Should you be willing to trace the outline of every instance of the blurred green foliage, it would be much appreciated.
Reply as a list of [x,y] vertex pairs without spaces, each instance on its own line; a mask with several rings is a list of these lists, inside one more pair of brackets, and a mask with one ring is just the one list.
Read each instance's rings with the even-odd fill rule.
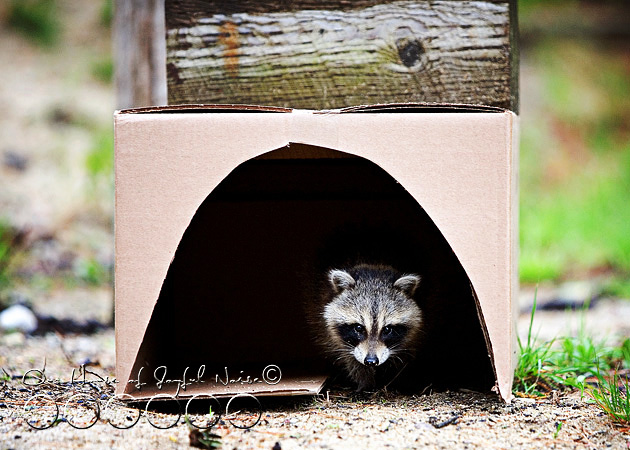
[[523,10],[527,11],[531,8],[538,8],[551,5],[558,4],[562,5],[576,3],[577,0],[518,0],[518,6],[519,10]]
[[630,114],[630,78],[627,65],[614,51],[604,51],[590,42],[558,39],[541,41],[529,50],[530,65],[537,68],[541,103],[536,105],[534,114],[524,114],[522,120],[521,163],[521,250],[520,273],[522,282],[532,282],[558,278],[568,273],[605,269],[624,275],[630,273],[630,145],[630,128],[626,119]]
[[101,8],[100,15],[100,21],[103,26],[107,27],[111,27],[113,21],[114,11],[113,0],[104,0]]
[[86,157],[86,168],[90,177],[94,180],[102,178],[113,180],[114,160],[114,142],[113,131],[108,127],[104,129],[96,132],[95,131],[92,146]]
[[0,219],[0,293],[10,285],[10,278],[8,272],[8,267],[12,246],[12,234],[9,225],[4,220]]
[[83,282],[95,286],[101,285],[109,282],[109,273],[107,269],[95,259],[80,259],[76,261],[73,271],[76,277]]
[[57,44],[60,38],[62,27],[58,14],[58,8],[55,0],[12,0],[8,9],[7,21],[8,25],[21,33],[30,40],[43,47],[52,47]]
[[92,63],[91,72],[93,77],[97,80],[110,85],[113,81],[114,73],[114,65],[113,60],[111,56],[108,56]]
[[619,298],[630,299],[630,276],[619,276],[614,278],[610,280],[603,286],[603,290],[602,294],[608,296]]

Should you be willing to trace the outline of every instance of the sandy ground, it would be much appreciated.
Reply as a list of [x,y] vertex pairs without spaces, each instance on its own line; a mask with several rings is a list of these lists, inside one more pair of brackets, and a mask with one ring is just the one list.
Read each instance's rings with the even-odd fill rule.
[[[448,449],[452,448],[489,449],[519,448],[524,449],[579,449],[626,448],[630,443],[628,433],[616,428],[594,408],[586,404],[575,394],[560,397],[556,402],[550,400],[536,401],[528,399],[517,399],[510,405],[505,405],[493,397],[472,393],[443,393],[416,397],[394,397],[380,396],[376,399],[349,400],[341,397],[298,401],[294,400],[268,407],[263,404],[262,417],[259,423],[249,430],[239,430],[226,421],[212,429],[220,438],[223,448],[280,448],[289,449],[312,448],[422,448]],[[88,430],[76,430],[64,422],[50,429],[38,431],[29,429],[26,425],[12,425],[13,419],[4,419],[1,429],[3,448],[179,448],[188,446],[190,441],[188,426],[180,424],[171,429],[157,430],[143,416],[136,425],[126,430],[118,430],[101,421]]]
[[[4,69],[0,75],[0,106],[4,112],[0,121],[0,216],[9,219],[12,226],[26,233],[25,242],[31,256],[20,262],[23,277],[32,281],[28,285],[18,284],[12,294],[28,300],[38,314],[83,320],[109,321],[113,299],[111,288],[69,283],[81,261],[94,259],[107,268],[113,263],[112,229],[113,195],[101,186],[95,188],[85,169],[85,157],[94,144],[94,130],[110,128],[114,102],[112,89],[90,75],[90,63],[108,52],[108,32],[98,29],[99,2],[79,2],[59,1],[64,15],[78,25],[65,34],[61,48],[43,51],[0,25],[0,64]],[[547,448],[570,449],[630,448],[629,430],[616,428],[602,413],[578,393],[558,394],[542,400],[518,399],[508,406],[493,395],[467,392],[452,392],[403,397],[387,394],[361,398],[339,390],[327,390],[317,397],[263,401],[260,422],[249,430],[236,429],[225,416],[214,430],[225,448],[431,448],[526,449]],[[189,428],[182,420],[172,429],[156,429],[145,416],[130,429],[116,429],[101,419],[90,429],[75,429],[66,421],[45,430],[35,430],[26,423],[30,416],[24,412],[24,403],[34,393],[48,393],[64,403],[73,393],[66,383],[81,364],[90,364],[90,370],[102,377],[114,377],[115,353],[114,332],[110,327],[93,335],[64,335],[53,333],[29,338],[19,333],[0,335],[0,367],[17,378],[5,381],[0,390],[0,448],[181,448],[190,445]],[[603,298],[585,315],[587,332],[615,341],[630,334],[630,302]],[[539,311],[534,329],[541,339],[576,334],[582,320],[581,313]],[[22,385],[19,376],[31,369],[44,368],[50,383],[35,387]],[[529,319],[527,307],[534,295],[531,289],[522,290],[523,311],[519,319],[519,332],[524,337]],[[101,382],[97,395],[107,395],[112,389]],[[12,159],[15,154],[25,159],[23,168]],[[124,416],[129,413],[119,406],[115,413]],[[161,419],[173,420],[173,415]]]
[[[325,389],[319,397],[307,398],[263,399],[261,407],[248,416],[224,416],[212,430],[218,436],[224,448],[281,448],[288,449],[311,448],[405,448],[534,449],[541,448],[574,449],[629,448],[630,431],[613,425],[603,413],[578,393],[556,393],[544,399],[515,398],[509,406],[492,394],[468,392],[451,392],[406,396],[383,393],[372,396],[360,396],[338,389]],[[33,387],[18,378],[4,383],[1,408],[0,441],[2,448],[140,448],[182,448],[190,444],[190,429],[176,414],[140,416],[139,422],[128,429],[115,429],[105,420],[110,418],[117,424],[127,423],[125,417],[135,419],[137,411],[130,412],[121,406],[108,410],[105,396],[101,404],[101,419],[90,429],[75,429],[66,421],[44,430],[33,429],[25,422],[35,420],[34,411],[25,412],[24,404],[33,394],[44,393],[53,396],[60,405],[60,413],[78,426],[90,423],[90,416],[82,423],[73,409],[64,410],[64,404],[73,394],[85,391],[66,384],[81,364],[90,363],[88,378],[97,388],[87,391],[93,397],[110,394],[113,390],[102,380],[114,378],[114,332],[110,329],[92,336],[48,334],[36,337],[28,337],[15,333],[2,336],[0,364],[10,375],[22,375],[31,369],[45,369],[49,384]],[[598,316],[625,315],[627,327],[628,302],[606,300],[598,303],[587,315],[587,321]],[[542,331],[554,327],[557,321],[570,326],[574,313],[556,312],[540,312],[535,321]],[[259,411],[261,420],[249,430],[239,429],[232,425],[230,418],[237,424],[252,425]],[[519,320],[519,329],[527,330],[528,316],[525,312]],[[171,429],[159,429],[152,425],[167,426],[175,421],[179,422]],[[37,426],[45,422],[33,422]]]

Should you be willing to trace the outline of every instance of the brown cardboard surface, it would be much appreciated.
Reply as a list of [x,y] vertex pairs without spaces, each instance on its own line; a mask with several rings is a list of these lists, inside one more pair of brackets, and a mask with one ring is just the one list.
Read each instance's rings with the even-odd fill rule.
[[[157,367],[156,353],[146,342],[168,343],[171,330],[168,320],[149,328],[152,317],[177,317],[195,330],[196,348],[217,344],[210,334],[203,336],[203,326],[194,323],[196,311],[204,307],[200,296],[193,308],[181,315],[159,314],[158,298],[166,292],[163,286],[183,238],[198,213],[205,211],[234,215],[236,224],[243,211],[253,212],[262,205],[257,199],[246,209],[233,210],[230,201],[222,201],[208,209],[200,208],[214,190],[235,168],[261,155],[297,158],[319,154],[314,147],[343,152],[343,156],[359,156],[374,163],[395,179],[428,215],[454,253],[473,286],[484,319],[493,354],[498,389],[503,398],[509,401],[516,353],[513,315],[516,300],[517,208],[516,197],[517,159],[515,114],[508,112],[410,112],[317,113],[306,111],[278,112],[202,112],[189,110],[184,114],[179,111],[120,113],[116,115],[116,325],[118,390],[131,390],[128,382],[145,362]],[[302,342],[298,336],[292,349],[289,336],[285,350],[261,337],[250,352],[264,356],[265,349],[286,359],[288,366],[296,363]],[[322,367],[315,367],[313,372],[284,379],[288,385],[262,386],[255,392],[304,393],[299,380],[317,380],[305,390],[315,391],[322,378],[313,377]],[[337,207],[349,217],[366,210],[365,217],[375,216],[384,206],[371,200],[366,208],[353,199]],[[274,304],[269,302],[244,321],[254,327],[261,316],[274,323]],[[230,342],[222,343],[215,369],[219,371],[223,360],[238,367],[239,357],[231,353]],[[186,299],[175,297],[163,302],[172,312],[186,310]],[[295,226],[308,229],[309,220],[299,221],[304,214],[294,216]],[[294,143],[303,151],[291,154],[291,147],[282,152],[269,153]],[[331,221],[328,207],[321,207],[319,216]],[[283,223],[270,221],[263,224],[271,230]],[[259,223],[249,223],[240,232],[256,229]],[[224,307],[224,311],[240,308],[237,302]],[[279,214],[286,214],[286,200],[282,200]],[[231,342],[238,341],[240,333],[232,333]],[[230,247],[225,244],[224,254],[229,255]],[[306,245],[305,254],[315,251]],[[303,208],[315,208],[317,201]],[[260,364],[277,363],[261,359]],[[403,220],[403,212],[393,214]],[[254,217],[267,218],[263,212]],[[314,235],[319,227],[311,226]],[[295,206],[302,204],[297,196]],[[290,250],[278,255],[290,255]]]
[[249,394],[257,396],[284,395],[314,395],[319,392],[327,377],[325,374],[307,374],[303,371],[284,373],[276,365],[270,365],[258,370],[230,370],[227,366],[212,368],[203,366],[189,367],[176,372],[171,370],[166,366],[157,367],[149,373],[143,370],[136,371],[127,384],[125,391],[126,394],[140,400],[148,400],[157,396],[167,399],[168,397],[187,398],[206,394],[210,394],[217,398],[230,397],[241,394]]

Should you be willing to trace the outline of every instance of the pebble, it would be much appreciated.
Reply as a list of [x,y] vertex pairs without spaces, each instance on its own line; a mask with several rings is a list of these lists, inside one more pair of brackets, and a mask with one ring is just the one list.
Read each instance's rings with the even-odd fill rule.
[[585,281],[576,281],[566,282],[559,286],[553,299],[548,303],[541,305],[542,309],[553,310],[564,310],[568,308],[578,309],[586,307],[590,308],[597,297],[597,287],[595,283],[586,279]]
[[582,281],[568,281],[556,286],[546,286],[538,288],[535,291],[531,289],[522,289],[519,295],[520,312],[524,314],[532,311],[534,297],[536,297],[536,310],[563,311],[567,309],[580,309],[593,307],[595,303],[600,296],[601,290],[600,284],[596,281],[590,280]]
[[14,330],[26,333],[33,333],[37,328],[37,319],[34,313],[30,309],[25,306],[17,304],[9,307],[0,313],[0,328],[7,330]]
[[4,150],[3,161],[4,166],[15,171],[22,172],[26,170],[28,166],[28,158],[15,150]]
[[414,424],[414,427],[419,430],[428,431],[434,431],[435,428],[430,424],[426,422],[418,422]]

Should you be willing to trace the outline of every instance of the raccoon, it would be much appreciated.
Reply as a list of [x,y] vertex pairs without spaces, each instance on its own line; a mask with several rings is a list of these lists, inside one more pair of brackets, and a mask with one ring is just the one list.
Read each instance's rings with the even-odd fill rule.
[[392,371],[388,369],[401,367],[415,356],[417,339],[422,327],[422,313],[413,297],[420,282],[420,276],[413,274],[402,274],[390,266],[380,265],[359,264],[346,270],[336,269],[328,271],[328,280],[324,294],[325,300],[321,317],[324,323],[325,332],[322,340],[328,352],[332,354],[336,363],[341,364],[350,379],[356,383],[358,391],[373,389],[383,381],[379,374],[389,373],[388,377],[395,377],[399,369]]

